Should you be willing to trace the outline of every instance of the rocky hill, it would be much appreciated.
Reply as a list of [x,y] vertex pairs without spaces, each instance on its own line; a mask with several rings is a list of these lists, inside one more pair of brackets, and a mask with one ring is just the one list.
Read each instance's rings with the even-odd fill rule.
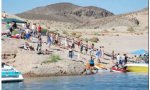
[[93,19],[90,21],[80,25],[76,28],[80,29],[97,29],[111,31],[119,32],[122,31],[120,32],[124,31],[123,32],[129,29],[130,28],[132,28],[132,31],[148,31],[148,8],[146,8],[141,10],[133,12],[132,12],[125,14],[115,15],[107,17],[97,19]]
[[55,3],[57,4],[46,5],[48,6],[38,7],[28,11],[21,13],[16,15],[18,16],[29,20],[32,22],[40,22],[48,28],[51,27],[51,29],[56,30],[64,30],[69,29],[67,30],[80,29],[95,29],[101,31],[109,31],[116,32],[136,31],[142,30],[147,32],[148,28],[148,8],[144,8],[144,9],[138,11],[132,12],[125,14],[115,15],[111,12],[108,11],[104,9],[93,6],[88,6],[84,7],[75,5],[70,3]]
[[33,9],[29,11],[24,12],[19,14],[17,14],[17,16],[28,19],[37,20],[50,20],[54,21],[69,22],[74,22],[72,23],[81,22],[79,23],[90,21],[92,19],[96,19],[100,18],[114,15],[113,13],[101,8],[96,7],[92,6],[89,6],[85,7],[79,6],[69,3],[55,3],[57,4],[46,5],[48,6],[38,7]]

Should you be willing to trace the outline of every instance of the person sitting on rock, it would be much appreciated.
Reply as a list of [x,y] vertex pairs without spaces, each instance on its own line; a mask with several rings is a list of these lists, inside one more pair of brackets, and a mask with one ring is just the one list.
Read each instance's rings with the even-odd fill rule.
[[[25,50],[29,50],[29,45],[26,41],[23,46],[24,51]],[[21,47],[20,46],[20,48],[21,48]]]

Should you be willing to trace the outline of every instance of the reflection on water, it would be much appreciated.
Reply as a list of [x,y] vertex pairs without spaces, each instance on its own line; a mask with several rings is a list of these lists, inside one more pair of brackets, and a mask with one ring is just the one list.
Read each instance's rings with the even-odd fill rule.
[[129,73],[104,73],[102,74],[91,75],[85,76],[68,76],[54,77],[50,77],[32,78],[27,78],[23,81],[25,82],[13,83],[3,83],[2,86],[2,90],[148,90],[148,74]]

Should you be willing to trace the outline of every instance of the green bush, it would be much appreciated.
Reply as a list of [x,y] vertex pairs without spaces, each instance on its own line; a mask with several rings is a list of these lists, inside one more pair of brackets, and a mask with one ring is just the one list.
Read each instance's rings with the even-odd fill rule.
[[70,34],[65,30],[63,30],[63,34],[68,35]]
[[47,31],[47,29],[42,29],[41,31],[42,33],[46,33]]
[[99,40],[99,38],[95,37],[93,37],[89,40],[92,42],[93,42],[97,43]]
[[129,32],[134,32],[135,30],[134,31],[133,27],[130,27],[126,30]]
[[41,62],[46,64],[47,63],[49,63],[56,62],[62,59],[60,57],[59,55],[52,54],[49,58],[48,60]]
[[110,32],[106,29],[102,32],[107,33],[108,33]]
[[79,38],[83,35],[81,33],[73,32],[72,31],[71,36],[78,38]]
[[84,41],[89,41],[88,38],[85,38]]
[[98,35],[99,36],[100,35],[99,32],[94,32],[94,35]]
[[79,38],[83,35],[81,33],[77,33],[75,37],[78,38]]
[[112,28],[112,31],[115,31],[115,28]]

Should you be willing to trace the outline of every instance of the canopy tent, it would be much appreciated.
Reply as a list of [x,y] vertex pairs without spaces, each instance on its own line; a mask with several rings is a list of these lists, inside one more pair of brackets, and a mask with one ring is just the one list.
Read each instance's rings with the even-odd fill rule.
[[14,22],[19,23],[27,23],[27,22],[14,18],[6,18],[2,19],[2,22],[7,22],[5,23],[9,22],[8,23]]
[[141,49],[137,50],[130,53],[136,55],[141,55],[148,54],[148,51],[147,51],[143,49]]

